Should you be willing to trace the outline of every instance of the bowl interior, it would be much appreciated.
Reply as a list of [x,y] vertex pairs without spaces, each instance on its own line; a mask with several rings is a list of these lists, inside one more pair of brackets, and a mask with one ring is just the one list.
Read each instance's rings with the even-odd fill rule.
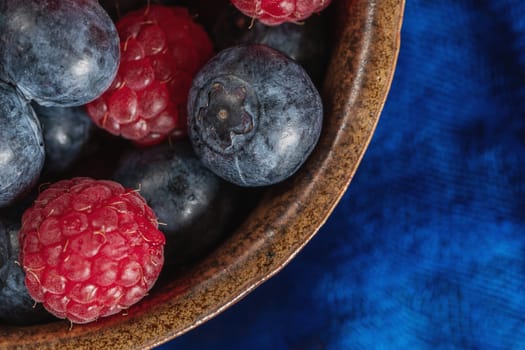
[[304,166],[292,178],[265,191],[257,206],[231,235],[208,256],[191,269],[153,290],[150,295],[123,315],[116,315],[91,324],[71,326],[66,320],[42,325],[22,327],[0,325],[0,348],[77,349],[151,348],[177,336],[199,325],[233,304],[276,273],[289,262],[314,235],[330,214],[349,184],[372,137],[391,84],[397,58],[404,5],[404,0],[333,0],[330,10],[333,17],[334,46],[322,90],[325,112],[322,135],[316,148]]

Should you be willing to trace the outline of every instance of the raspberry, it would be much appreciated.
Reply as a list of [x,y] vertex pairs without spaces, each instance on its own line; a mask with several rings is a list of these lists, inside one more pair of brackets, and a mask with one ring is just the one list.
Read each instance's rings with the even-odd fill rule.
[[262,23],[266,25],[277,25],[286,22],[299,22],[307,18],[314,13],[320,12],[330,4],[331,0],[231,0],[232,4],[243,13],[248,16],[257,19]]
[[210,58],[213,52],[212,43],[204,29],[196,23],[185,8],[156,5],[149,5],[143,9],[129,13],[120,19],[116,25],[121,41],[121,60],[117,75],[112,85],[101,97],[87,105],[87,111],[96,124],[111,133],[132,140],[137,144],[148,145],[159,143],[170,135],[181,136],[186,134],[186,102],[191,82],[198,69]]
[[164,260],[163,252],[165,237],[158,229],[157,219],[142,197],[135,190],[128,190],[116,182],[105,180],[96,180],[86,177],[59,181],[40,193],[33,205],[24,212],[20,231],[21,261],[25,274],[25,283],[29,293],[36,302],[42,302],[47,311],[60,318],[66,318],[75,323],[85,323],[114,314],[133,305],[145,296],[159,276]]

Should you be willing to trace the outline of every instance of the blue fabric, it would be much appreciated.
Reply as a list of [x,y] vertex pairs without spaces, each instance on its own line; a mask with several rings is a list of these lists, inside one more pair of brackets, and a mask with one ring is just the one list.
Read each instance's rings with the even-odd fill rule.
[[280,273],[223,314],[158,349],[525,349],[525,0],[407,0],[398,67],[391,91],[375,135],[354,180],[330,219],[308,246]]

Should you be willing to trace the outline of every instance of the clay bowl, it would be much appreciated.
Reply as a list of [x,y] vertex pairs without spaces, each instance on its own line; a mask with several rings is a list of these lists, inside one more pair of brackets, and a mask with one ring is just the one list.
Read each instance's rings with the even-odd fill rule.
[[0,348],[13,349],[27,348],[42,349],[140,349],[151,348],[180,335],[213,317],[242,298],[285,266],[307,243],[324,223],[348,186],[362,158],[374,131],[390,87],[397,59],[404,6],[404,0],[333,0],[336,41],[322,90],[326,113],[322,136],[314,152],[297,174],[287,181],[267,190],[256,207],[236,230],[208,256],[191,269],[170,282],[152,290],[151,294],[124,315],[116,315],[91,324],[70,326],[67,321],[58,321],[42,325],[25,327],[0,326]]

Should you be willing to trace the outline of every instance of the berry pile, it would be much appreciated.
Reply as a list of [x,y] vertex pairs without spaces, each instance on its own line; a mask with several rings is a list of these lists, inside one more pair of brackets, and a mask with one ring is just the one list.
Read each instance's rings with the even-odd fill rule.
[[161,1],[131,0],[121,4],[116,1],[45,0],[5,1],[0,14],[0,179],[0,323],[33,324],[59,318],[75,323],[86,323],[124,311],[144,298],[157,282],[187,268],[210,252],[245,216],[258,199],[261,189],[292,177],[308,158],[320,137],[323,120],[323,104],[315,85],[320,82],[327,59],[327,33],[321,12],[331,1],[273,0],[231,0],[231,4],[180,1],[177,6],[162,5]]

